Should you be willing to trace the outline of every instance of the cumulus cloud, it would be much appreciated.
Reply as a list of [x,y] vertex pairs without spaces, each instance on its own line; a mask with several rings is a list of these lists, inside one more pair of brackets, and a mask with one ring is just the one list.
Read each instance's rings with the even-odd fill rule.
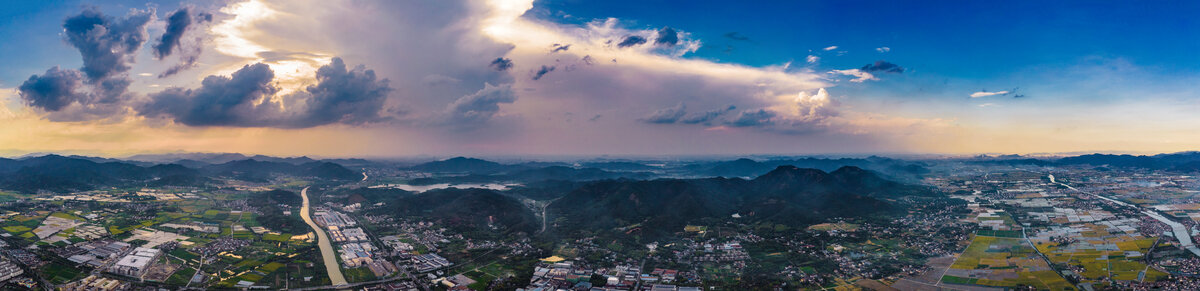
[[449,125],[461,127],[471,127],[481,125],[492,119],[500,110],[499,104],[511,104],[517,100],[517,95],[513,92],[511,84],[503,84],[496,86],[489,83],[485,83],[485,87],[474,93],[460,97],[452,103],[447,106],[445,113],[444,123]]
[[316,76],[317,84],[307,87],[303,93],[309,95],[303,99],[305,111],[301,119],[295,121],[293,126],[308,127],[334,123],[351,124],[362,124],[379,121],[383,119],[379,114],[388,95],[393,89],[389,87],[389,79],[379,79],[373,70],[367,69],[362,64],[348,71],[341,58],[333,58],[331,63],[318,69]]
[[878,47],[880,48],[876,48],[877,52],[882,53],[890,52],[891,49],[888,47]]
[[640,45],[646,43],[647,39],[644,37],[636,35],[630,35],[625,37],[622,41],[617,44],[618,48],[623,48]]
[[881,60],[871,64],[867,64],[860,68],[861,71],[873,73],[879,72],[890,73],[904,73],[904,68],[899,66],[895,64]]
[[655,40],[655,45],[661,45],[672,46],[676,45],[679,41],[678,33],[673,29],[669,27],[664,27],[657,32],[657,36]]
[[84,77],[81,72],[74,70],[63,70],[56,66],[49,69],[42,75],[33,75],[21,85],[18,88],[20,96],[28,105],[50,111],[58,111],[73,103],[88,103],[89,97],[86,93],[79,92]]
[[124,18],[116,18],[104,15],[95,7],[86,7],[80,14],[69,17],[63,23],[64,33],[67,43],[79,51],[83,60],[83,67],[79,70],[52,68],[41,76],[33,75],[18,88],[21,98],[29,105],[42,111],[53,121],[78,121],[113,118],[113,114],[121,112],[129,97],[127,91],[131,81],[128,74],[138,49],[147,41],[146,25],[154,19],[154,10],[131,10]]
[[533,78],[532,76],[532,80],[539,80],[547,74],[555,70],[557,68],[554,66],[547,66],[543,65],[536,71],[535,72]]
[[[777,105],[765,108],[745,110],[738,113],[727,120],[725,124],[733,127],[756,128],[760,130],[785,134],[805,134],[826,130],[838,123],[847,121],[837,119],[841,113],[835,109],[836,104],[826,89],[822,88],[811,94],[807,91],[801,91],[793,97],[780,96]],[[726,109],[730,111],[735,110],[732,106]]]
[[128,71],[138,49],[145,43],[147,38],[146,27],[154,18],[154,10],[133,10],[123,18],[118,19],[104,15],[96,7],[87,7],[81,14],[67,18],[63,26],[65,35],[69,44],[78,49],[83,58],[83,66],[81,71],[85,73],[91,81],[96,81],[117,75]]
[[170,55],[180,47],[183,36],[193,25],[193,18],[198,23],[208,22],[212,20],[212,15],[207,13],[198,13],[193,17],[192,8],[185,6],[173,12],[168,16],[166,30],[160,38],[157,44],[154,44],[152,52],[156,58],[161,59]]
[[173,66],[159,75],[159,78],[167,77],[194,66],[203,50],[200,42],[201,38],[197,37],[196,44],[187,48],[183,48],[182,41],[185,33],[191,30],[194,30],[195,24],[198,24],[212,21],[212,14],[204,12],[192,12],[193,7],[185,6],[175,11],[168,16],[166,30],[155,45],[151,46],[154,57],[161,60],[175,52],[180,52],[180,63]]
[[846,70],[833,70],[828,73],[837,74],[855,77],[855,78],[850,80],[851,82],[860,83],[865,81],[880,80],[872,74],[868,72],[864,71],[860,69],[850,69]]
[[513,60],[501,57],[497,58],[489,64],[489,68],[490,67],[497,71],[506,71],[513,67]]
[[252,65],[247,65],[230,76],[208,76],[202,82],[201,87],[196,89],[172,88],[149,95],[151,101],[137,108],[140,115],[153,118],[161,117],[171,119],[177,123],[193,126],[231,126],[238,127],[277,126],[283,123],[281,104],[269,98],[279,90],[271,84],[275,74],[266,64],[257,63]]
[[333,58],[331,63],[319,68],[315,76],[317,82],[301,91],[283,96],[276,95],[280,91],[273,83],[276,74],[267,64],[259,63],[245,66],[229,76],[208,76],[202,82],[201,87],[196,89],[172,88],[149,95],[150,100],[136,108],[140,115],[152,118],[165,118],[184,125],[199,126],[305,128],[335,123],[350,124],[361,124],[383,120],[380,114],[387,95],[393,90],[388,85],[388,79],[379,79],[372,70],[360,66],[348,70],[341,58]]
[[806,58],[806,62],[810,64],[815,64],[819,62],[820,61],[820,57],[813,55],[808,55]]
[[643,122],[657,124],[671,124],[676,122],[686,114],[686,106],[682,103],[680,103],[675,106],[668,108],[659,109],[649,115],[638,120]]

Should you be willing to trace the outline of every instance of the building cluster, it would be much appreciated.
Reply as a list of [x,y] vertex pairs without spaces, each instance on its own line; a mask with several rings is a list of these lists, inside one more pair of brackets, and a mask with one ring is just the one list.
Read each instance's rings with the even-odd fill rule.
[[424,254],[412,256],[411,260],[413,264],[413,268],[420,273],[424,273],[452,266],[453,264],[445,258],[431,252],[430,254]]
[[26,250],[22,249],[8,249],[3,251],[8,257],[16,260],[22,264],[31,268],[38,268],[45,264],[38,256]]
[[22,269],[11,261],[4,259],[0,259],[0,282],[8,281],[21,275],[25,272]]
[[363,229],[359,227],[342,229],[337,226],[330,226],[326,228],[331,240],[336,243],[347,242],[353,242],[368,241],[369,239]]
[[119,260],[109,268],[109,272],[130,277],[141,278],[154,262],[163,253],[157,249],[138,247],[128,254]]
[[59,290],[68,291],[100,291],[123,290],[128,289],[129,284],[116,279],[108,278],[95,275],[89,275],[89,276],[81,280],[65,284],[58,286]]
[[[640,267],[626,264],[616,266],[610,269],[600,268],[592,268],[586,264],[569,261],[560,261],[556,262],[543,262],[536,266],[530,283],[527,287],[517,290],[532,291],[557,290],[587,290],[591,291],[624,290],[699,291],[699,287],[684,287],[673,285],[677,280],[681,272],[677,270],[657,268],[644,273]],[[593,277],[603,278],[603,284],[595,284]]]
[[353,268],[365,266],[377,277],[383,277],[393,274],[398,271],[396,266],[384,258],[385,254],[381,253],[378,247],[373,244],[365,231],[360,227],[352,227],[358,225],[355,219],[343,213],[327,209],[315,212],[313,216],[314,222],[325,228],[332,242],[336,243],[341,261],[347,267]]
[[119,256],[133,247],[128,243],[110,240],[101,240],[78,244],[60,249],[59,255],[65,257],[70,261],[78,264],[99,267],[104,265],[108,261]]
[[221,237],[202,246],[193,248],[191,250],[192,252],[206,256],[211,256],[225,252],[234,251],[250,245],[250,241],[243,239],[237,239],[229,237]]

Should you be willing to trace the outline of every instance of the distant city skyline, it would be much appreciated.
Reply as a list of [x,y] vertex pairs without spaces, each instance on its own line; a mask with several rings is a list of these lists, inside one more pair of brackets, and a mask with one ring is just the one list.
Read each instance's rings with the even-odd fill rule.
[[739,5],[727,2],[561,1],[505,0],[415,2],[238,0],[205,2],[143,1],[16,2],[0,13],[0,64],[0,156],[52,153],[123,157],[141,153],[216,152],[313,157],[512,156],[673,156],[937,154],[1165,153],[1200,149],[1200,92],[1199,23],[1187,12],[1200,10],[1200,3],[1183,1],[1082,3],[1025,1],[969,2],[812,1]]

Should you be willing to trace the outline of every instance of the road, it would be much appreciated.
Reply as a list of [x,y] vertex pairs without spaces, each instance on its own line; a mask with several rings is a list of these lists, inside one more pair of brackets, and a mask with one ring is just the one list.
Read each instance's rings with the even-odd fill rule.
[[344,286],[348,284],[341,271],[340,266],[337,260],[337,256],[325,231],[312,220],[310,210],[310,201],[306,191],[310,188],[305,186],[301,193],[303,201],[302,208],[300,214],[305,222],[311,227],[318,238],[318,243],[323,259],[326,270],[333,286]]
[[1093,193],[1080,190],[1061,182],[1056,181],[1054,176],[1051,174],[1047,176],[1051,183],[1055,183],[1077,192],[1089,195],[1123,206],[1133,208],[1142,212],[1142,213],[1171,227],[1173,235],[1180,243],[1181,246],[1200,258],[1200,249],[1193,242],[1187,227],[1164,216],[1153,210],[1146,209],[1130,204]]
[[538,231],[538,233],[541,233],[546,231],[548,222],[547,211],[548,208],[552,203],[561,198],[560,196],[560,198],[556,198],[548,201],[543,205],[541,207],[542,218],[543,220],[541,230]]

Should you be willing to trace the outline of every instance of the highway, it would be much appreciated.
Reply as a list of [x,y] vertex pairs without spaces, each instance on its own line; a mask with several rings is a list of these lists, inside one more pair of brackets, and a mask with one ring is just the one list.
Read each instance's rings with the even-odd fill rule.
[[316,224],[311,218],[310,201],[306,191],[310,188],[305,186],[301,193],[303,200],[302,208],[300,214],[305,222],[311,227],[318,238],[318,243],[323,259],[326,270],[333,286],[342,286],[349,285],[340,270],[340,266],[337,260],[337,255],[333,248],[327,235],[324,230]]

